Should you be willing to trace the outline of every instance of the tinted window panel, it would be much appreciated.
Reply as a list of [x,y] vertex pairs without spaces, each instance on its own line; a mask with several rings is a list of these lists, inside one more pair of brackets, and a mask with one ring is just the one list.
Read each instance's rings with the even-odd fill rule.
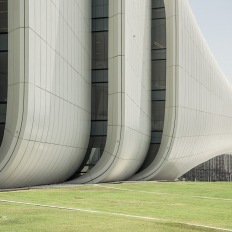
[[155,120],[160,120],[162,119],[163,121],[165,109],[165,101],[153,101],[152,104],[152,119]]
[[8,89],[7,84],[7,74],[0,74],[0,102],[6,102],[7,100],[7,87]]
[[0,51],[8,50],[8,34],[0,34]]
[[152,132],[151,141],[152,144],[160,144],[161,142],[162,136],[162,132]]
[[108,32],[96,32],[98,33],[93,33],[92,38],[92,69],[107,69],[108,67]]
[[162,0],[152,0],[152,8],[157,8],[164,7],[164,1]]
[[2,74],[7,74],[8,68],[8,52],[0,52],[0,70],[1,74],[4,73]]
[[5,115],[6,113],[7,104],[0,104],[0,115]]
[[107,120],[108,110],[108,84],[106,83],[99,83],[95,84],[92,84],[92,108],[92,117],[91,115],[92,120]]
[[92,121],[91,126],[91,136],[106,136],[107,132],[107,121]]
[[159,60],[166,59],[166,49],[159,49],[155,50],[152,50],[152,60]]
[[165,9],[163,8],[156,8],[158,9],[153,9],[152,12],[152,19],[164,19],[165,17]]
[[6,115],[1,115],[0,113],[0,121],[1,125],[3,123],[5,123],[6,119]]
[[164,19],[155,19],[157,20],[152,20],[152,49],[161,49],[166,48],[166,20]]
[[97,6],[108,5],[108,0],[92,0],[92,6]]
[[0,143],[1,145],[4,134],[5,124],[0,124]]
[[164,121],[162,120],[153,120],[152,123],[152,131],[162,131],[164,126]]
[[155,60],[157,61],[152,61],[152,79],[154,79],[158,81],[159,80],[165,80],[166,74],[166,60]]
[[8,9],[8,1],[1,0],[0,3],[0,33],[7,33],[8,31],[8,11],[7,13]]
[[92,12],[93,18],[97,18],[108,17],[108,6],[106,5],[99,5],[101,6],[96,6],[92,8]]
[[166,96],[166,91],[164,90],[160,91],[152,91],[152,100],[155,101],[153,100],[158,101],[162,101],[160,100],[164,101]]
[[102,82],[108,82],[108,70],[92,70],[92,81],[93,83]]
[[106,18],[98,18],[100,19],[96,19],[92,20],[92,30],[97,32],[98,31],[107,31],[108,29],[108,19]]

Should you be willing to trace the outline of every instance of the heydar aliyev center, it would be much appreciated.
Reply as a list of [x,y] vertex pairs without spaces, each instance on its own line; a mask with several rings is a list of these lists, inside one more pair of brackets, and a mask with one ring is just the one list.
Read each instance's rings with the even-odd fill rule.
[[43,0],[1,0],[0,5],[0,181],[0,188],[8,188],[61,183],[66,182],[72,184],[109,182],[131,180],[135,181],[164,180],[174,180],[196,166],[216,156],[232,152],[232,88],[214,58],[195,20],[187,0]]

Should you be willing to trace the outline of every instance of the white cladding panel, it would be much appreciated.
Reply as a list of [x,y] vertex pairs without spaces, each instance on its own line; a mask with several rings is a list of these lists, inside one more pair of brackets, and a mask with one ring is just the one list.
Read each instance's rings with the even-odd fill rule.
[[[88,145],[90,127],[91,65],[91,5],[89,0],[9,0],[9,70],[6,128],[0,152],[0,188],[19,187],[33,185],[56,183],[67,180],[78,168],[82,161]],[[232,88],[217,64],[200,31],[186,0],[165,0],[167,29],[167,83],[164,131],[159,152],[152,164],[143,171],[131,178],[135,180],[173,180],[197,165],[218,155],[232,152]],[[109,88],[108,123],[106,147],[101,159],[90,172],[78,179],[72,181],[72,183],[101,182],[125,180],[134,174],[142,164],[147,153],[150,141],[151,119],[151,98],[150,94],[151,50],[150,34],[151,28],[151,0],[109,0]]]
[[91,53],[91,22],[90,18],[91,8],[90,0],[58,0],[9,0],[9,74],[7,115],[6,128],[2,145],[0,151],[0,188],[15,187],[60,182],[65,180],[77,170],[85,154],[88,143],[90,130],[90,123]]
[[158,155],[152,164],[146,169],[132,178],[134,180],[172,180],[177,178],[199,164],[219,155],[232,152],[232,90],[231,86],[216,62],[204,38],[190,9],[188,1],[184,0],[165,0],[167,19],[167,89],[164,133],[161,146]]
[[103,154],[100,160],[91,171],[71,183],[102,182],[125,180],[134,174],[141,166],[146,156],[149,146],[150,141],[151,119],[150,105],[151,99],[150,95],[151,55],[150,45],[151,31],[151,0],[145,0],[141,1],[135,0],[109,0],[109,92],[108,115],[108,125],[106,146]]

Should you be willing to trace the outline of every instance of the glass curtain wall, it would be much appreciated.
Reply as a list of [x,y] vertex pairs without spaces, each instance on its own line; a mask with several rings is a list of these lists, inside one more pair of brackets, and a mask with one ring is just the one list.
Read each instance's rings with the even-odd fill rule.
[[151,41],[152,69],[151,85],[152,111],[152,122],[151,141],[148,153],[146,158],[142,166],[139,171],[143,170],[151,164],[155,158],[158,152],[161,142],[163,132],[165,111],[166,84],[166,18],[165,11],[164,0],[152,0],[152,16]]
[[82,175],[89,171],[98,161],[103,153],[106,141],[107,131],[108,109],[108,17],[109,7],[108,0],[92,0],[92,73],[91,108],[91,131],[89,144],[85,158],[75,177]]
[[4,133],[6,117],[7,101],[7,96],[8,76],[8,2],[7,0],[4,0],[0,1],[0,147],[1,145]]

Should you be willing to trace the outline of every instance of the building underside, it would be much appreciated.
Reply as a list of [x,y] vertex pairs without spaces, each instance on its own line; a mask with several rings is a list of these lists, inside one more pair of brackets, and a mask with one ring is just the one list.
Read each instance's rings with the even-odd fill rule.
[[5,0],[0,3],[0,142],[0,188],[8,188],[60,183],[64,182],[74,184],[125,181],[175,180],[198,165],[210,159],[223,154],[229,154],[232,150],[232,88],[214,58],[198,26],[187,1],[183,0],[68,0]]

